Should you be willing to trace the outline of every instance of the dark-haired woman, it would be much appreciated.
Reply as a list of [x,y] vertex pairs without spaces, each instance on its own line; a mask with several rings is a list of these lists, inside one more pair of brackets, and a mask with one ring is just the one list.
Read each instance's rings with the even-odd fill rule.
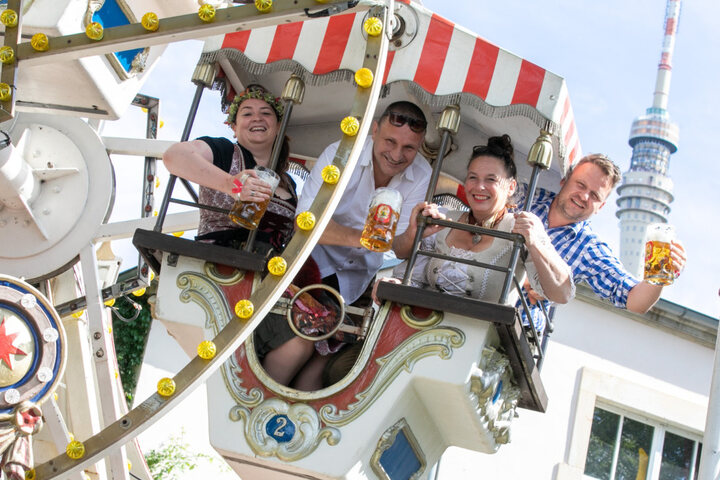
[[[250,87],[235,97],[229,108],[226,122],[232,130],[237,141],[234,143],[225,138],[203,137],[190,141],[175,144],[162,155],[165,166],[173,174],[199,184],[199,203],[227,209],[232,208],[236,198],[246,201],[263,202],[270,197],[271,191],[267,184],[259,179],[253,170],[257,166],[268,166],[283,110],[282,102],[262,87],[256,85]],[[281,251],[292,232],[297,198],[295,183],[285,171],[289,153],[287,137],[284,142],[275,170],[280,177],[280,182],[260,223],[257,236],[258,246]],[[247,237],[247,231],[232,222],[227,214],[202,209],[200,215],[197,240],[238,248]]]
[[[534,290],[558,303],[566,303],[574,294],[574,286],[570,269],[553,248],[539,220],[531,212],[509,213],[510,200],[517,186],[516,172],[511,141],[508,135],[490,138],[486,146],[476,147],[470,160],[464,185],[470,212],[452,211],[447,213],[447,217],[452,220],[502,231],[519,233],[524,236],[529,253],[526,259],[519,261],[515,273],[521,284],[526,272],[530,284]],[[493,270],[420,255],[413,271],[412,282],[419,286],[427,286],[456,295],[467,295],[483,300],[495,302],[499,300],[506,273]],[[445,229],[423,240],[423,249],[494,265],[507,267],[512,251],[512,242],[487,235],[479,235],[456,229]],[[411,219],[415,219],[418,213],[437,216],[436,206],[422,203],[416,206]],[[512,294],[506,302],[513,306],[518,298],[514,289]],[[402,265],[394,273],[394,277],[401,278],[404,270]],[[411,220],[410,228],[416,228],[415,222]]]

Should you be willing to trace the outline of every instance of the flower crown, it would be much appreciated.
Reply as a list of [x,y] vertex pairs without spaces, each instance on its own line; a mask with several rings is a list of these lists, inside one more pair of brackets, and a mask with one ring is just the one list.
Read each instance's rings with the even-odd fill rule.
[[248,99],[256,99],[264,101],[273,108],[278,119],[282,118],[284,111],[284,106],[279,97],[275,97],[270,93],[263,89],[256,87],[249,87],[242,93],[235,96],[227,111],[228,114],[225,123],[232,126],[236,120],[237,112],[241,103]]

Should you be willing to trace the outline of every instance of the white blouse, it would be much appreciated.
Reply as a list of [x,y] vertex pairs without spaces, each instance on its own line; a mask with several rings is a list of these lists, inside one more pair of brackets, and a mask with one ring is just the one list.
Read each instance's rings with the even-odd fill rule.
[[[478,299],[495,303],[499,301],[506,274],[507,273],[418,254],[411,281],[414,286],[428,287],[454,295],[469,296]],[[494,237],[489,247],[483,251],[475,252],[447,245],[447,237],[451,229],[446,228],[422,241],[421,249],[506,268],[511,257],[513,243],[510,241]],[[524,283],[526,272],[532,289],[545,297],[533,262],[529,257],[523,261],[521,256],[514,271],[520,285]],[[509,232],[513,229],[515,219],[513,215],[507,213],[497,226],[497,230]],[[519,297],[513,284],[505,304],[515,305]],[[393,277],[403,278],[406,263],[398,265],[393,272]],[[452,211],[447,214],[449,220],[457,221],[464,212]]]

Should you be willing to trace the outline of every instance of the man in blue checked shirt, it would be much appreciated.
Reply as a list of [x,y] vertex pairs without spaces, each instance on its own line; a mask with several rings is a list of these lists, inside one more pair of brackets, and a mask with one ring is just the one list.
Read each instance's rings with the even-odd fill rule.
[[[530,219],[525,223],[527,231],[521,233],[527,238],[532,235],[539,242],[550,242],[572,269],[575,284],[585,280],[599,297],[609,299],[617,307],[641,314],[647,312],[659,299],[663,287],[638,280],[625,270],[618,258],[613,254],[609,246],[594,233],[588,220],[604,206],[607,198],[621,179],[620,169],[603,154],[593,154],[583,158],[572,168],[561,182],[561,189],[557,194],[538,188],[529,211],[537,216],[524,214]],[[686,256],[683,246],[678,242],[672,242],[671,255],[678,276],[685,266]],[[537,301],[547,302],[530,289],[526,296],[535,307],[531,311],[535,325],[542,329],[545,325]],[[524,203],[527,186],[515,195],[518,206]]]

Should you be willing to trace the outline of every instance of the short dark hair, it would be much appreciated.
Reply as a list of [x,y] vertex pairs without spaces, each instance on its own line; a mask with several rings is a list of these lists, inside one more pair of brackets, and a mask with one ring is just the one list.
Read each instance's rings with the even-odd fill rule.
[[577,162],[577,164],[571,166],[564,178],[569,179],[576,168],[585,163],[591,163],[599,167],[605,175],[609,177],[613,188],[621,181],[622,176],[619,167],[607,156],[603,154],[591,154],[584,157]]
[[517,179],[517,171],[514,159],[514,151],[510,136],[504,133],[502,136],[495,136],[488,139],[487,145],[478,145],[474,147],[468,166],[475,159],[482,156],[489,156],[497,159],[501,161],[508,176],[513,179]]
[[391,113],[397,113],[427,123],[426,117],[421,109],[414,103],[407,101],[398,101],[389,105],[384,111],[378,120],[378,125]]

